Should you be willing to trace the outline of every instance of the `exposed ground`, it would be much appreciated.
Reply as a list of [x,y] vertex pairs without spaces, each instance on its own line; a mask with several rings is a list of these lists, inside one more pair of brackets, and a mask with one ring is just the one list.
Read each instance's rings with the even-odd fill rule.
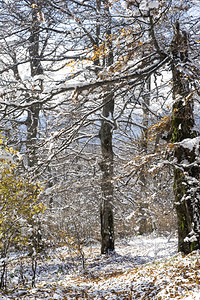
[[92,245],[84,248],[84,261],[72,250],[65,247],[50,251],[43,259],[39,261],[37,269],[36,287],[32,288],[30,286],[32,271],[30,261],[27,259],[21,264],[14,265],[8,272],[8,283],[9,291],[1,294],[0,300],[11,299],[25,299],[29,300],[52,299],[142,299],[147,300],[160,299],[200,299],[200,256],[197,251],[187,256],[177,253],[177,240],[173,237],[159,237],[155,235],[134,237],[130,239],[117,241],[115,254],[111,256],[99,255],[100,249],[100,245]]

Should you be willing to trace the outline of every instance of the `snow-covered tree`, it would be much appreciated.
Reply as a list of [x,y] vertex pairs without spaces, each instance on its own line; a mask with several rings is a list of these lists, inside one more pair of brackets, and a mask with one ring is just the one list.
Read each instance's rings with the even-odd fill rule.
[[[119,214],[121,207],[124,214],[130,202],[134,209],[148,199],[159,199],[155,194],[156,188],[148,178],[146,165],[155,174],[161,165],[166,169],[170,165],[179,168],[173,160],[177,153],[168,160],[166,158],[168,149],[173,149],[169,142],[170,132],[175,130],[173,120],[176,116],[177,94],[180,99],[183,87],[188,89],[186,99],[190,100],[190,94],[198,99],[198,44],[197,33],[198,21],[192,11],[196,2],[181,4],[182,12],[177,1],[129,1],[127,7],[123,1],[47,1],[1,1],[3,9],[0,25],[1,49],[1,125],[8,138],[9,143],[19,148],[24,155],[24,167],[35,176],[45,179],[47,188],[46,197],[50,203],[48,222],[58,227],[69,228],[69,223],[79,225],[97,224],[98,206],[101,212],[102,254],[114,250],[114,220]],[[174,36],[174,26],[178,19],[180,24],[181,47]],[[128,163],[129,175],[122,173],[123,166]],[[182,29],[192,32],[185,43],[186,34],[182,34]],[[132,179],[133,185],[128,186],[129,178],[124,184],[123,179],[127,176]],[[140,141],[143,134],[143,153],[141,153]],[[161,179],[169,176],[157,176],[155,184]],[[176,148],[180,140],[172,138]],[[187,85],[181,77],[183,73],[187,78]],[[145,185],[146,190],[141,192],[141,185]],[[181,59],[183,55],[188,56],[187,61]],[[170,123],[171,110],[173,105],[173,116]],[[150,210],[145,203],[145,213]],[[150,131],[154,132],[152,139]],[[164,136],[164,130],[169,133]]]

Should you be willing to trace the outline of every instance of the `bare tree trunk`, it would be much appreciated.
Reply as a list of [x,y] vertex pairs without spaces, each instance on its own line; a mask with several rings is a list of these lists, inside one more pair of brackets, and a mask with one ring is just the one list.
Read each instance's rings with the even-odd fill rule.
[[[29,167],[34,167],[37,163],[37,151],[38,131],[39,121],[41,108],[42,108],[39,102],[39,93],[42,92],[43,86],[43,79],[37,80],[37,84],[40,88],[40,91],[34,89],[35,87],[33,86],[29,97],[30,98],[26,100],[31,102],[28,113],[26,121],[27,131],[26,143],[27,161]],[[30,66],[31,72],[31,77],[43,74],[43,69],[41,63],[41,59],[39,51],[40,41],[40,21],[39,17],[41,12],[41,5],[40,1],[32,1],[32,23],[30,28],[29,47]],[[31,243],[29,251],[32,256],[32,271],[33,269],[32,286],[36,285],[35,284],[35,274],[37,266],[37,255],[33,254],[36,252],[36,254],[42,250],[43,246],[41,241],[42,237],[40,229],[41,229],[40,223],[37,220],[37,227],[34,220],[31,220],[30,225],[31,223],[32,228],[35,228],[31,237]]]
[[[141,195],[141,199],[139,205],[138,218],[137,222],[138,226],[138,231],[141,235],[152,231],[152,223],[150,219],[151,219],[149,215],[149,208],[148,210],[149,205],[147,199],[147,191],[146,184],[147,186],[147,181],[146,177],[144,173],[144,169],[142,167],[140,174],[140,178],[141,192],[140,190]],[[143,114],[143,119],[142,123],[145,128],[146,126],[146,129],[142,129],[140,148],[143,153],[147,154],[148,133],[149,113],[148,107],[150,104],[151,79],[152,78],[149,78],[145,83],[144,93],[143,100],[142,108]]]
[[[36,146],[38,130],[39,116],[41,107],[40,107],[38,95],[38,90],[34,91],[34,87],[31,95],[29,101],[37,102],[37,104],[35,103],[30,106],[26,122],[27,130],[27,140],[26,144],[27,148],[28,164],[31,167],[35,165],[36,161]],[[41,7],[34,1],[32,11],[32,24],[30,28],[30,32],[29,43],[30,43],[29,50],[30,60],[31,76],[33,77],[37,75],[43,74],[43,70],[40,57],[39,50],[39,40],[40,36],[39,33],[40,29],[39,25],[40,25],[39,15]],[[38,80],[39,87],[42,91],[42,80]]]
[[[112,128],[111,124],[103,120],[101,126],[100,134],[102,155],[102,161],[100,165],[102,172],[102,181],[101,185],[102,197],[101,209],[100,213],[101,217],[101,232],[102,240],[101,253],[104,254],[110,252],[114,250],[114,227],[112,206],[113,196],[113,185],[112,181],[113,175],[113,158],[112,135]],[[111,112],[111,107],[113,103],[112,94],[110,101],[104,105],[103,114],[104,117],[108,117]]]
[[174,39],[172,43],[172,47],[173,61],[172,65],[173,85],[173,92],[174,102],[171,122],[172,132],[172,142],[177,143],[175,147],[174,155],[177,161],[176,167],[174,173],[174,184],[175,206],[177,214],[178,224],[178,249],[186,254],[196,249],[200,249],[200,190],[199,183],[200,167],[197,161],[197,153],[195,147],[191,149],[184,147],[178,143],[188,138],[194,138],[198,135],[193,129],[194,124],[193,107],[193,98],[189,88],[188,82],[183,72],[179,70],[179,64],[182,64],[187,61],[187,36],[185,32],[181,33],[178,21],[176,24]]
[[[114,100],[113,96],[112,87],[108,87],[103,102],[104,106],[103,109],[103,119],[101,123],[100,136],[102,156],[102,161],[100,165],[102,172],[102,180],[101,184],[102,198],[100,210],[101,224],[101,232],[102,240],[101,249],[101,253],[104,254],[114,251],[114,225],[112,205],[113,197],[113,185],[112,181],[113,177],[113,148],[112,143],[113,127],[110,121],[108,120],[113,119],[114,107]],[[108,55],[106,59],[106,66],[111,66],[113,62],[113,57],[111,35],[111,18],[109,10],[108,2],[106,0],[104,3],[104,8],[106,16],[107,26],[107,41]]]
[[[93,45],[94,49],[95,52],[96,50],[98,54],[99,52],[98,53],[99,49],[99,41],[100,37],[101,21],[101,0],[96,0],[96,11],[97,15],[96,24],[96,33],[95,44]],[[96,59],[94,61],[94,65],[96,66],[95,73],[98,74],[100,69],[99,70],[100,64],[100,59],[99,55],[96,55]]]

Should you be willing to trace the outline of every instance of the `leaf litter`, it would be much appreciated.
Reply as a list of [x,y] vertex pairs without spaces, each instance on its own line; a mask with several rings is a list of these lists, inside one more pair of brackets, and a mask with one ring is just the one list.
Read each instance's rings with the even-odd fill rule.
[[[38,263],[36,285],[35,289],[29,286],[19,288],[19,284],[6,291],[8,292],[0,295],[0,300],[13,299],[35,300],[46,299],[115,299],[141,299],[148,300],[177,299],[200,300],[200,255],[199,251],[195,251],[186,256],[177,252],[177,238],[173,237],[157,236],[153,234],[149,236],[139,236],[116,241],[116,252],[111,255],[99,255],[100,249],[100,244],[93,244],[84,248],[84,252],[85,268],[83,268],[81,258],[69,252],[68,247],[62,247],[53,250],[48,253],[48,257],[43,257]],[[29,267],[24,262],[24,278],[28,279],[31,276]],[[8,275],[17,273],[13,266]],[[17,279],[12,276],[13,282],[17,283]]]

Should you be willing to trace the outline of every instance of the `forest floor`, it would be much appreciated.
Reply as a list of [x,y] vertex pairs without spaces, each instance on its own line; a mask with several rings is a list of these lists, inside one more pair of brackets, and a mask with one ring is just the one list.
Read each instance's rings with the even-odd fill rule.
[[8,287],[7,292],[0,293],[0,300],[12,299],[37,300],[44,299],[48,300],[59,299],[138,299],[151,300],[155,299],[159,300],[164,299],[200,299],[200,253],[195,251],[189,255],[185,256],[177,252],[177,239],[174,237],[157,236],[153,234],[149,236],[140,236],[116,241],[116,253],[113,255],[100,255],[100,245],[93,245],[83,248],[82,258],[73,250],[69,251],[68,247],[61,247],[50,251],[48,255],[39,260],[36,272],[36,285],[34,288],[30,287],[31,278],[32,274],[31,263],[28,259],[18,264],[13,260],[13,264],[10,268],[7,275],[7,282]]

